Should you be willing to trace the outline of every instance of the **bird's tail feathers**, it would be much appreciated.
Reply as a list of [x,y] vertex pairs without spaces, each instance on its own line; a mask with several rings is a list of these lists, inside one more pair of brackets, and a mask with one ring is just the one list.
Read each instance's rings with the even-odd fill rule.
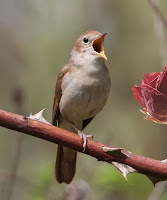
[[55,175],[58,182],[61,183],[65,182],[65,183],[69,184],[72,180],[75,174],[76,168],[76,164],[77,152],[71,149],[64,147],[60,145],[58,145],[57,154],[57,156],[55,168]]

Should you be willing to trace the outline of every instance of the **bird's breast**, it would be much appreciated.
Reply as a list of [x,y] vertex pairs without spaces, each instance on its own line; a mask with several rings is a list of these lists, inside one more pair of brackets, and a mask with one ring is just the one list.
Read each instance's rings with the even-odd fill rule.
[[67,120],[75,123],[76,120],[81,121],[88,118],[93,117],[101,111],[101,110],[104,106],[107,100],[110,88],[110,81],[109,74],[107,69],[105,69],[98,72],[99,71],[83,70],[78,70],[72,73],[67,73],[63,79],[62,86],[62,95],[59,106],[62,116]]

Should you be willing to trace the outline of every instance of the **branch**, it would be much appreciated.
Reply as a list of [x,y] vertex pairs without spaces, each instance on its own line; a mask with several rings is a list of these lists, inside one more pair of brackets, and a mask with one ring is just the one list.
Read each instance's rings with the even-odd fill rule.
[[161,57],[162,57],[162,66],[165,67],[167,62],[167,53],[165,37],[163,26],[163,23],[167,28],[167,20],[162,13],[159,8],[159,0],[149,0],[147,1],[151,4],[150,5],[153,9],[155,15],[154,18],[155,32],[157,36],[158,41],[159,41]]
[[[83,145],[79,135],[57,127],[27,118],[27,117],[19,115],[2,110],[0,110],[0,126],[1,126],[30,135],[52,142],[58,144],[68,147],[75,150],[89,155],[98,159],[98,161],[104,161],[114,165],[121,171],[121,167],[125,167],[127,170],[129,166],[135,170],[128,170],[127,174],[136,170],[140,173],[144,174],[151,179],[154,184],[160,181],[167,180],[167,164],[163,162],[142,156],[133,154],[118,148],[114,148],[110,146],[104,144],[90,139],[88,139],[87,143],[87,147],[84,153],[83,151]],[[104,148],[105,149],[109,148],[109,153],[104,152]]]
[[156,15],[161,21],[163,23],[164,23],[165,26],[167,26],[167,19],[166,19],[161,11],[158,6],[156,1],[154,0],[148,0],[149,3],[154,11]]

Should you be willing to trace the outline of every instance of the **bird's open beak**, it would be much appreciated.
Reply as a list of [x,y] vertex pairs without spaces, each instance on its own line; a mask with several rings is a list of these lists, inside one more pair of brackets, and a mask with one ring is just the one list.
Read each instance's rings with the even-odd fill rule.
[[99,56],[107,60],[107,58],[104,52],[104,45],[103,44],[104,38],[107,33],[105,33],[101,35],[93,41],[92,46],[95,52],[98,53]]

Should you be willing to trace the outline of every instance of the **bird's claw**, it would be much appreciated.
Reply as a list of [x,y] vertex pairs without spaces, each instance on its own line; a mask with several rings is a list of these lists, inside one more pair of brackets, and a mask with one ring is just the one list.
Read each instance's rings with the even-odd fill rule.
[[79,130],[78,133],[80,137],[83,142],[83,153],[85,151],[87,143],[87,138],[89,138],[93,139],[93,136],[91,135],[87,135],[83,133],[83,132]]
[[78,134],[83,142],[83,151],[81,152],[84,152],[86,148],[87,142],[87,138],[89,138],[93,139],[93,136],[91,135],[87,135],[85,134],[76,127],[75,124],[72,123],[73,126],[78,133]]

